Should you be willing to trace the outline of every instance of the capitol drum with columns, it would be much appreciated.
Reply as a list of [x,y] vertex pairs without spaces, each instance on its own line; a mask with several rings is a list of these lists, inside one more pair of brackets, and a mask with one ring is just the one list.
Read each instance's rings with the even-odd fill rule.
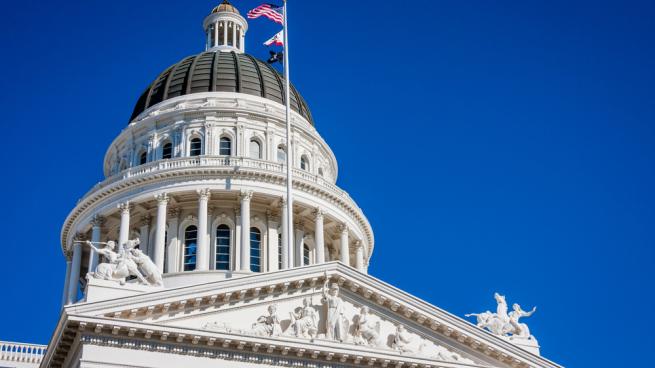
[[[366,274],[375,243],[372,228],[355,201],[335,184],[339,170],[335,156],[317,130],[308,105],[296,88],[290,88],[291,146],[287,147],[284,77],[270,65],[246,53],[247,20],[226,0],[212,10],[202,23],[206,34],[205,51],[179,60],[155,77],[137,100],[129,122],[109,146],[103,161],[105,179],[92,187],[65,218],[60,241],[67,264],[60,318],[48,346],[0,342],[0,365],[11,367],[164,367],[358,367],[560,367],[540,355],[540,346],[524,321],[536,311],[514,304],[512,311],[503,294],[494,294],[496,312],[473,313],[473,324]],[[291,207],[287,201],[287,154],[291,158],[293,199]],[[293,224],[287,224],[288,211],[292,211]]]

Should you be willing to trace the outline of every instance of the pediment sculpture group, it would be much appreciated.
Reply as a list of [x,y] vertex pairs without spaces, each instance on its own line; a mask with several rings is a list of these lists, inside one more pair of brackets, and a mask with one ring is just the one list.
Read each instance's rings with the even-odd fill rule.
[[507,337],[511,339],[520,339],[531,340],[536,343],[536,339],[531,335],[527,324],[520,322],[520,318],[531,316],[536,310],[536,306],[530,311],[524,311],[519,304],[514,303],[512,311],[508,313],[508,306],[504,295],[495,292],[494,297],[497,303],[497,309],[496,313],[488,311],[477,313],[466,314],[465,317],[476,317],[477,321],[477,326],[481,328],[485,328],[495,335]]
[[[150,258],[138,248],[140,241],[138,237],[127,241],[121,247],[117,247],[116,241],[109,241],[104,243],[87,241],[81,242],[91,248],[99,255],[103,257],[103,262],[99,263],[94,271],[87,274],[87,278],[91,278],[114,281],[124,285],[129,278],[133,277],[137,279],[140,284],[161,287],[163,283],[162,273]],[[95,245],[105,245],[99,248]]]
[[[325,318],[322,320],[310,297],[304,298],[301,306],[290,312],[288,327],[283,331],[280,317],[277,312],[277,304],[272,304],[267,307],[267,314],[261,316],[253,323],[250,331],[238,331],[259,336],[291,336],[311,340],[322,339],[386,349],[391,349],[401,354],[416,355],[445,361],[473,363],[470,359],[466,359],[459,354],[428,341],[410,332],[401,324],[397,324],[394,332],[387,336],[381,335],[381,321],[375,316],[371,314],[367,306],[360,307],[359,312],[351,320],[345,315],[347,305],[339,295],[339,286],[334,283],[330,285],[327,279],[323,286],[321,303],[326,310]],[[206,324],[204,329],[228,329],[226,325]],[[319,331],[324,329],[325,333],[319,335]]]

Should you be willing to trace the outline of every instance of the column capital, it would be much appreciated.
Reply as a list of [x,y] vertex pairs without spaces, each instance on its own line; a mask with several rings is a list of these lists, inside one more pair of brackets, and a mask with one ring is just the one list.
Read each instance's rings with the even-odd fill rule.
[[240,197],[242,201],[249,201],[252,199],[254,192],[251,190],[242,190],[240,193]]
[[363,247],[363,243],[362,241],[358,239],[359,240],[355,240],[353,244],[354,244],[355,249],[359,249]]
[[165,205],[169,202],[169,198],[167,194],[167,193],[159,193],[154,196],[157,201],[158,205]]
[[180,213],[181,212],[179,207],[175,206],[168,208],[168,214],[171,218],[175,218],[179,217]]
[[73,241],[80,241],[87,240],[87,239],[86,235],[80,232],[76,232],[74,236],[73,237]]
[[347,233],[348,231],[348,225],[347,227],[346,223],[342,223],[338,225],[338,228],[339,232],[343,233]]
[[121,212],[121,214],[129,214],[130,211],[132,207],[131,203],[128,201],[117,204],[119,205],[116,207],[119,208]]
[[325,214],[325,211],[319,207],[316,207],[314,211],[313,210],[313,214],[316,220],[322,220]]
[[211,196],[211,192],[209,188],[205,188],[197,190],[197,192],[200,198],[198,199],[203,200],[209,200],[210,196]]
[[278,205],[281,208],[283,208],[287,206],[287,201],[286,197],[281,197],[281,198]]
[[301,219],[296,219],[295,223],[294,221],[294,225],[296,229],[297,230],[304,231],[304,221]]
[[98,214],[95,214],[92,218],[90,222],[90,224],[94,227],[100,227],[104,224],[105,220],[106,219],[102,216]]

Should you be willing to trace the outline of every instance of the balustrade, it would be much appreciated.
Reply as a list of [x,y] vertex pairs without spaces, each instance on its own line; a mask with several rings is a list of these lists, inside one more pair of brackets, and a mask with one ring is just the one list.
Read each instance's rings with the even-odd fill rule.
[[27,363],[40,363],[46,351],[47,346],[41,345],[21,343],[0,341],[0,361],[7,361]]

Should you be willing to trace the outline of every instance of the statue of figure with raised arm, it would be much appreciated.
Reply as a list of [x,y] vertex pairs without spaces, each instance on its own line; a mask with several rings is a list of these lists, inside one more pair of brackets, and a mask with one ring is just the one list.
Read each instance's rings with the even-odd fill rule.
[[298,313],[290,312],[291,320],[291,326],[296,337],[301,337],[313,339],[317,335],[318,329],[318,322],[319,318],[318,314],[312,305],[312,301],[309,297],[303,299],[303,307]]
[[338,296],[339,292],[339,286],[336,284],[329,285],[329,279],[327,276],[323,288],[323,297],[322,301],[327,305],[326,334],[326,338],[332,340],[342,342],[347,341],[348,336],[347,335],[349,327],[348,319],[344,315],[344,304],[342,299]]
[[518,303],[513,303],[513,311],[509,313],[509,318],[511,326],[514,328],[512,332],[513,336],[517,336],[525,338],[530,338],[531,336],[528,326],[524,323],[520,323],[519,320],[522,317],[528,317],[532,315],[536,310],[535,306],[530,312],[523,311]]
[[101,279],[119,282],[123,286],[126,282],[127,277],[134,276],[142,283],[148,285],[149,283],[140,272],[132,254],[133,248],[139,244],[138,238],[127,242],[126,246],[123,250],[116,252],[116,243],[113,241],[108,241],[103,248],[98,248],[90,241],[83,242],[105,258],[108,262],[99,263],[94,272],[89,272],[86,276]]
[[481,328],[485,328],[495,335],[515,337],[530,339],[534,339],[530,334],[528,326],[524,323],[519,323],[520,317],[527,317],[532,315],[536,309],[536,307],[529,312],[523,311],[518,303],[513,304],[513,311],[508,314],[508,308],[505,296],[495,293],[494,297],[497,303],[497,312],[495,313],[488,311],[477,314],[468,314],[464,316],[468,317],[475,316],[477,319],[477,326]]

